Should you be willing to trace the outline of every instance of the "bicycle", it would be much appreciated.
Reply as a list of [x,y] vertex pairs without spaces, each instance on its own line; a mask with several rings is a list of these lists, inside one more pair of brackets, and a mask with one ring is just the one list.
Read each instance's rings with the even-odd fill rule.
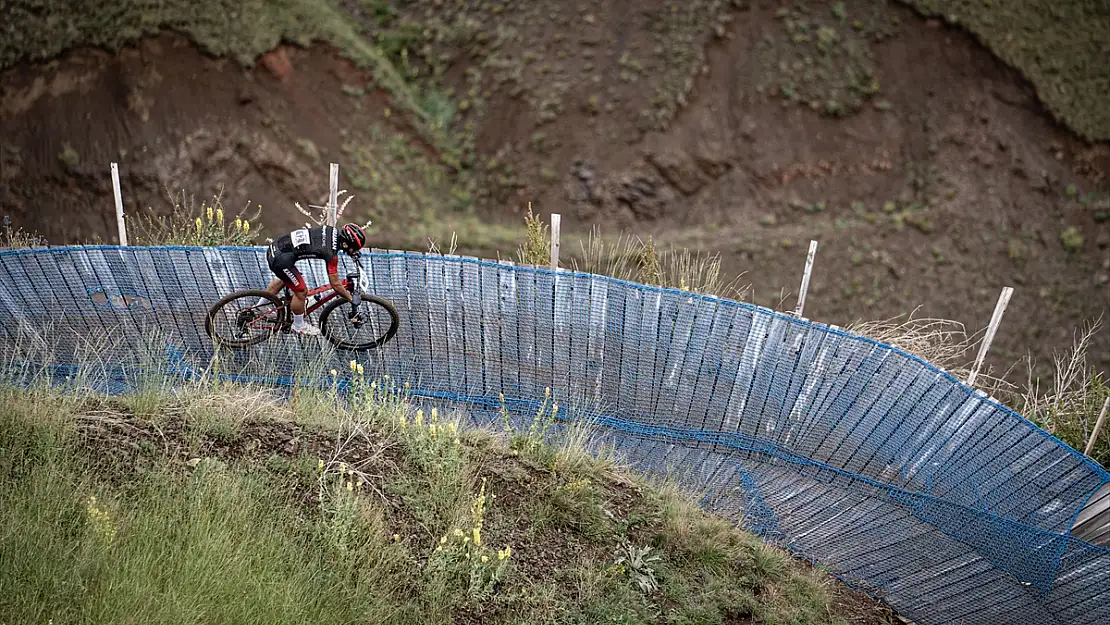
[[[387,299],[361,292],[365,287],[361,279],[361,271],[356,262],[354,272],[347,274],[344,285],[353,297],[353,305],[342,298],[328,284],[306,292],[306,317],[324,306],[320,319],[321,333],[339,349],[361,351],[376,348],[386,343],[396,334],[400,320],[395,308]],[[243,348],[261,343],[278,333],[292,333],[291,291],[284,286],[282,300],[265,290],[255,289],[236,291],[222,298],[211,307],[206,317],[205,328],[208,335],[216,342],[226,347]],[[344,305],[351,308],[345,319],[357,332],[368,325],[371,329],[371,341],[358,342],[340,336],[340,331],[346,329],[343,316],[335,313]],[[228,336],[216,330],[217,317],[225,312],[232,312],[232,333]],[[236,299],[249,303],[248,307],[235,313],[229,307]],[[258,303],[259,298],[267,299],[268,303]]]

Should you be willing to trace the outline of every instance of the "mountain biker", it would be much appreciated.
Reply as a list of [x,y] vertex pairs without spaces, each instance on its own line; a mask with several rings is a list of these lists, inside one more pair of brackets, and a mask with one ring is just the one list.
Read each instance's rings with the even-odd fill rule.
[[[338,252],[343,251],[357,261],[367,237],[363,228],[353,223],[349,223],[339,228],[328,226],[293,230],[270,243],[267,253],[269,268],[277,277],[265,289],[276,296],[284,285],[292,291],[293,331],[305,335],[319,335],[321,330],[304,319],[307,290],[303,276],[296,267],[296,261],[312,258],[325,260],[331,288],[350,303],[354,300],[338,276]],[[266,298],[260,298],[259,305],[267,303]]]

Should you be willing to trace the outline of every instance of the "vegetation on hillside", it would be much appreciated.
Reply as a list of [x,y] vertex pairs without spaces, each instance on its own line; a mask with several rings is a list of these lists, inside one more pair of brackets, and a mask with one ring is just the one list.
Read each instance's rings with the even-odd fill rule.
[[[672,488],[658,488],[621,470],[596,446],[588,453],[589,430],[576,429],[554,439],[538,438],[548,425],[512,435],[464,428],[456,416],[418,408],[385,380],[365,380],[356,362],[342,375],[355,385],[349,405],[327,387],[298,387],[289,403],[275,400],[264,390],[201,380],[185,390],[150,380],[135,394],[109,398],[85,389],[79,376],[60,388],[35,381],[30,388],[0,387],[0,523],[9,530],[0,536],[0,622],[86,622],[397,623],[562,623],[726,623],[748,618],[767,623],[886,622],[882,611],[848,592],[823,573],[706,514]],[[534,420],[549,425],[556,408],[545,404]]]
[[1090,140],[1110,140],[1110,70],[1110,4],[1104,0],[1006,0],[1000,3],[977,0],[899,0],[930,16],[936,16],[970,30],[997,56],[1021,72],[1034,86],[1039,97],[1057,118],[1079,134]]

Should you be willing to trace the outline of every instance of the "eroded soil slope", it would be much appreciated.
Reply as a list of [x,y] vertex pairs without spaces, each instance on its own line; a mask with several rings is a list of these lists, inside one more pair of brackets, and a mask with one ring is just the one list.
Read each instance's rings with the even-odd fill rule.
[[[441,120],[467,148],[463,170],[448,166],[406,125],[406,112],[329,47],[284,48],[250,70],[200,55],[182,39],[166,36],[116,54],[81,49],[48,64],[19,67],[0,76],[0,153],[3,157],[0,211],[58,245],[114,233],[108,162],[120,161],[128,210],[165,209],[163,185],[206,196],[225,184],[227,204],[262,203],[264,224],[273,232],[304,221],[291,204],[324,197],[328,161],[342,163],[345,186],[360,195],[352,214],[372,217],[386,228],[374,245],[414,247],[408,226],[471,210],[492,227],[518,223],[528,200],[538,212],[564,214],[565,251],[574,252],[573,236],[598,223],[614,234],[620,227],[670,243],[722,252],[726,271],[745,272],[758,304],[792,308],[808,239],[821,243],[806,316],[838,324],[911,312],[955,319],[976,330],[986,324],[1001,286],[1017,289],[990,357],[997,369],[1032,351],[1042,363],[1070,341],[1074,327],[1110,309],[1110,145],[1084,142],[1050,120],[1029,84],[959,29],[923,19],[901,5],[879,2],[728,2],[435,3],[344,2],[350,16],[417,85],[427,117]],[[491,241],[478,230],[460,240],[460,251],[492,256]],[[1103,331],[1091,351],[1110,367],[1110,332]]]

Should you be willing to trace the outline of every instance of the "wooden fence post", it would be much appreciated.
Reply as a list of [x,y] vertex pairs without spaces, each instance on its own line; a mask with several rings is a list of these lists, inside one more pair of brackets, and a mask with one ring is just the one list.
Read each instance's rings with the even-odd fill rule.
[[335,227],[337,223],[338,191],[339,164],[335,163],[330,163],[329,198],[327,206],[327,225]]
[[1110,397],[1107,397],[1103,405],[1091,435],[1085,449],[1084,454],[1089,456],[1094,447],[1095,443],[1106,420],[1108,411],[1110,408]]
[[997,302],[986,334],[980,347],[980,349],[966,383],[969,386],[973,386],[988,351],[997,331],[999,324],[1013,292],[1013,288],[1009,287],[1004,287]]
[[805,301],[807,294],[816,252],[819,243],[815,240],[811,240],[810,243],[798,300],[794,315],[801,318],[803,313]]
[[118,164],[114,162],[111,165],[111,172],[115,205],[117,221],[119,241],[119,246],[127,246],[128,242],[126,230],[125,220],[118,169]]
[[553,213],[551,217],[551,229],[550,266],[552,270],[557,271],[559,266],[560,240],[560,236],[561,214]]

